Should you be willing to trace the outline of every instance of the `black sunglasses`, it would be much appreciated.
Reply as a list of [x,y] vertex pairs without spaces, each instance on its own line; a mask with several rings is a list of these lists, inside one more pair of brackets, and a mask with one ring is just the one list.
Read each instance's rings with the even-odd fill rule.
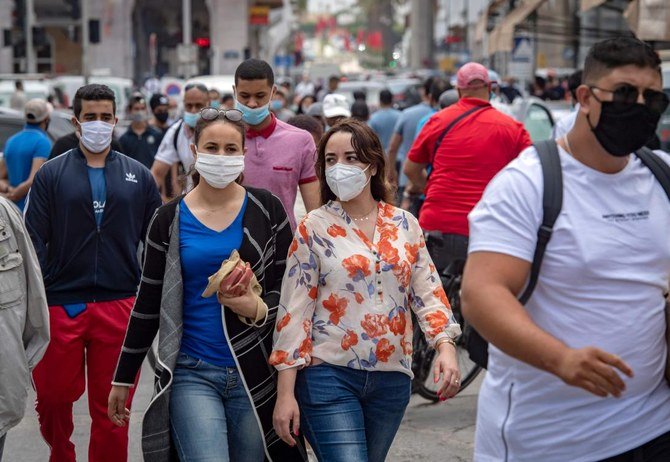
[[[589,88],[598,102],[603,102],[593,93],[593,89],[613,94],[612,102],[617,102],[629,104],[634,104],[638,102],[640,92],[638,88],[630,84],[623,84],[612,90],[603,89],[593,85],[589,86]],[[642,93],[646,107],[657,114],[663,114],[670,104],[670,99],[667,94],[661,91],[646,89]]]
[[228,120],[234,122],[238,122],[242,120],[243,115],[241,111],[237,109],[219,109],[211,107],[206,107],[201,110],[200,113],[201,118],[206,121],[213,121],[217,119],[222,116]]

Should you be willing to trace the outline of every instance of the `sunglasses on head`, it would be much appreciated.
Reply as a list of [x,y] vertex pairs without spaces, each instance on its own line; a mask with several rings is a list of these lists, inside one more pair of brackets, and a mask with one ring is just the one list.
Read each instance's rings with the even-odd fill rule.
[[219,109],[211,107],[206,107],[208,108],[203,108],[200,112],[200,117],[204,120],[209,121],[213,121],[221,117],[233,122],[237,122],[241,121],[243,116],[242,112],[237,109]]
[[[604,92],[613,94],[613,102],[632,104],[638,103],[640,92],[638,88],[630,84],[623,84],[612,90],[606,90],[593,85],[588,86],[592,93],[594,89]],[[644,100],[644,104],[652,111],[658,114],[663,114],[670,104],[670,99],[667,94],[661,91],[647,89],[642,92]],[[597,101],[603,102],[594,95]]]

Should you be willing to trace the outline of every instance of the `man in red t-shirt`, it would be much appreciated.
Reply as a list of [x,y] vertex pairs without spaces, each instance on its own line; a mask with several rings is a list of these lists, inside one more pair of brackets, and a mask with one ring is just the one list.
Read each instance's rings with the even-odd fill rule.
[[[415,193],[424,191],[426,197],[419,216],[420,225],[429,234],[428,246],[436,266],[441,271],[455,258],[464,260],[467,253],[467,238],[469,234],[467,216],[481,197],[486,186],[495,175],[524,149],[532,144],[529,136],[522,124],[493,108],[489,102],[491,87],[487,69],[479,63],[469,63],[460,68],[457,75],[457,89],[460,97],[459,102],[435,114],[427,123],[415,141],[408,155],[404,170],[410,181],[416,188]],[[430,165],[430,174],[425,173]]]

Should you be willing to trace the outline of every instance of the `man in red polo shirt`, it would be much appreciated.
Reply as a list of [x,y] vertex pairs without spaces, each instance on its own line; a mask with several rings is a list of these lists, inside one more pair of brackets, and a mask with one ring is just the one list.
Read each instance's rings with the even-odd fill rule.
[[[489,102],[491,87],[487,69],[479,63],[469,63],[460,68],[457,74],[457,88],[460,99],[457,103],[435,114],[427,123],[413,144],[404,167],[404,171],[415,188],[414,193],[425,192],[425,201],[420,212],[419,221],[421,226],[428,234],[428,248],[437,268],[441,272],[453,259],[465,260],[467,253],[468,222],[467,216],[481,197],[486,186],[495,175],[524,149],[532,144],[529,136],[522,124],[493,108]],[[426,173],[429,166],[430,175]]]

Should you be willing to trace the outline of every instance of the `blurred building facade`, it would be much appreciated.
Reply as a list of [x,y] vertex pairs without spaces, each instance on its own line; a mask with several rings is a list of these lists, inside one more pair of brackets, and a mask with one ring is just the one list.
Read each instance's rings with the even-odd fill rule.
[[[40,73],[82,75],[84,62],[88,73],[108,74],[121,77],[141,79],[149,75],[231,74],[242,59],[253,56],[271,59],[278,46],[286,41],[290,32],[287,15],[292,10],[285,7],[286,0],[32,0],[34,5],[33,26],[33,42],[35,46],[35,65],[33,70]],[[0,54],[0,74],[29,72],[25,43],[27,21],[26,0],[0,0],[0,10],[13,13],[0,15],[0,26],[5,32]],[[83,60],[83,13],[88,17],[89,35],[96,43],[90,43]],[[190,34],[184,20],[190,15]],[[189,14],[184,8],[184,3],[190,4]]]

